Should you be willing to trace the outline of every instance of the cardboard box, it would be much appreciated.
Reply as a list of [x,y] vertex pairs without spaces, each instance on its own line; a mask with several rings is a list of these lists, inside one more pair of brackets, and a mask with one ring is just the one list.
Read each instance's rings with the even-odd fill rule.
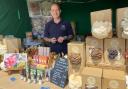
[[91,85],[97,87],[96,89],[103,89],[101,88],[102,80],[101,82],[102,78],[101,80],[102,76],[102,70],[103,69],[99,68],[85,67],[82,71],[81,75],[82,73],[82,89],[85,89],[86,85],[88,86]]
[[19,52],[19,50],[21,47],[21,39],[17,38],[5,38],[4,37],[3,42],[7,47],[8,52],[10,53]]
[[79,54],[80,56],[81,61],[80,64],[75,65],[77,64],[73,64],[69,61],[71,60],[68,60],[69,66],[69,75],[73,73],[74,71],[79,73],[85,65],[85,60],[86,62],[85,55],[85,43],[83,42],[72,42],[68,43],[68,56],[71,54]]
[[[117,38],[112,38],[110,39],[105,39],[104,42],[104,53],[105,63],[104,67],[106,68],[110,68],[114,69],[123,70],[125,69],[125,60],[123,56],[123,54],[125,50],[125,39]],[[113,54],[112,55],[114,54],[109,52],[112,50],[115,50],[117,54],[115,54],[117,55],[113,57],[115,58],[110,59],[109,55],[110,56],[109,54]]]
[[[104,64],[103,51],[103,40],[102,39],[98,39],[90,36],[86,38],[86,60],[87,58],[86,65],[89,66],[97,66],[98,67],[103,65]],[[96,51],[93,49],[99,49],[100,50],[101,58],[102,59],[92,59],[91,55],[93,50]]]
[[107,69],[103,69],[103,76],[102,85],[102,89],[126,89],[126,85],[125,76],[125,72],[124,71],[112,70]]

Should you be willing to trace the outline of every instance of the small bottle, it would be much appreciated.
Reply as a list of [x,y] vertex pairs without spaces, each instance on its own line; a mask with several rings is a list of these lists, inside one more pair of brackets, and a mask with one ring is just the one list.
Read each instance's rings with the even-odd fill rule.
[[42,74],[42,82],[45,82],[45,71],[43,69]]
[[23,80],[24,78],[24,71],[26,70],[22,69],[20,73],[20,79]]
[[37,77],[34,73],[34,78],[33,82],[36,83],[37,83]]
[[39,83],[41,86],[42,82],[42,77],[43,76],[39,75]]
[[27,81],[26,71],[25,73],[24,71],[24,79],[22,80]]
[[29,73],[27,82],[30,83],[31,83],[31,75]]
[[46,74],[46,81],[49,81],[49,75],[47,71]]

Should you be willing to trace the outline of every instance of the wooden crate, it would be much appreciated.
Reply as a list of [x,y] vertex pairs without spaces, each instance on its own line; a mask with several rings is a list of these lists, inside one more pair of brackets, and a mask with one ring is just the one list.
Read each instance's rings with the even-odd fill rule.
[[70,55],[72,53],[76,53],[80,54],[81,59],[81,63],[77,65],[71,63],[70,60],[68,60],[69,64],[69,75],[73,73],[74,73],[75,70],[76,73],[80,73],[82,69],[85,65],[85,60],[86,62],[85,57],[85,42],[72,42],[68,43],[68,55]]
[[116,15],[116,28],[117,36],[120,38],[122,38],[122,30],[120,26],[121,26],[121,21],[124,15],[125,10],[128,9],[127,7],[125,8],[120,8],[116,10],[117,14]]

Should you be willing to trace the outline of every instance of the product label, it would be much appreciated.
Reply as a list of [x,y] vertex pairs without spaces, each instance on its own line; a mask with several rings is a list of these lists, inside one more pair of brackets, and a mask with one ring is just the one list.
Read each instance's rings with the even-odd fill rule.
[[73,46],[71,49],[72,52],[75,53],[79,53],[80,51],[78,47],[77,46]]
[[95,47],[98,47],[99,45],[97,41],[98,40],[93,40],[92,42],[91,40],[91,45],[95,45]]
[[113,89],[115,89],[119,88],[119,84],[118,81],[114,80],[111,80],[109,83],[109,87]]
[[96,84],[96,80],[95,77],[90,76],[90,77],[87,78],[87,85],[95,85]]
[[115,39],[112,39],[110,44],[112,48],[116,48],[116,50],[119,46],[119,42]]

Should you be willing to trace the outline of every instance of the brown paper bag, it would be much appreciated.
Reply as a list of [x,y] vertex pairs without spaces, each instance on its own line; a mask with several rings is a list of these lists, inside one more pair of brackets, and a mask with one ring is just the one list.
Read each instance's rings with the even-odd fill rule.
[[[105,21],[112,22],[112,13],[111,9],[105,9],[107,10],[103,10],[92,12],[91,13],[91,24],[92,26],[94,22],[95,23],[97,21]],[[108,38],[112,38],[112,32],[111,32],[108,37]]]
[[117,36],[120,38],[122,38],[122,35],[121,22],[124,15],[124,13],[127,8],[128,7],[124,8],[120,8],[115,11],[117,12],[116,19],[116,24],[117,22],[116,26],[117,30],[116,28]]
[[[86,38],[86,60],[87,58],[86,65],[89,66],[97,66],[95,67],[102,66],[104,64],[103,53],[103,40],[102,39],[98,39],[90,36]],[[95,52],[95,49],[99,49],[100,50],[101,58],[102,59],[96,59],[94,58],[93,60],[92,55],[93,49]]]
[[85,57],[85,43],[83,42],[71,42],[69,43],[68,44],[68,56],[70,56],[72,54],[78,54],[80,57],[80,61],[82,61],[78,64],[76,64],[70,61],[70,58],[68,58],[69,66],[69,75],[75,72],[75,73],[79,73],[85,65],[85,60],[86,62]]
[[[126,40],[126,50],[124,51],[127,51],[128,49],[128,40]],[[128,65],[128,59],[125,59],[125,64]]]
[[[84,87],[90,86],[94,86],[95,88],[93,89],[102,89],[101,86],[102,80],[101,82],[102,74],[102,69],[98,68],[86,67],[85,67],[82,72],[81,75],[82,73],[82,89],[87,89]],[[91,88],[90,87],[90,89],[91,89]]]
[[21,47],[21,39],[17,38],[5,38],[4,37],[3,42],[7,47],[8,52],[10,53],[19,52],[19,50]]
[[102,89],[126,89],[125,76],[125,72],[123,71],[111,70],[107,69],[103,69],[103,76],[102,85]]
[[[111,68],[115,69],[124,70],[125,68],[124,64],[125,66],[125,60],[123,56],[123,54],[125,50],[125,39],[117,38],[113,38],[111,39],[105,39],[104,42],[104,53],[105,63],[104,67],[107,68]],[[109,51],[114,50],[115,50],[113,53]],[[109,55],[110,54],[112,55]]]

